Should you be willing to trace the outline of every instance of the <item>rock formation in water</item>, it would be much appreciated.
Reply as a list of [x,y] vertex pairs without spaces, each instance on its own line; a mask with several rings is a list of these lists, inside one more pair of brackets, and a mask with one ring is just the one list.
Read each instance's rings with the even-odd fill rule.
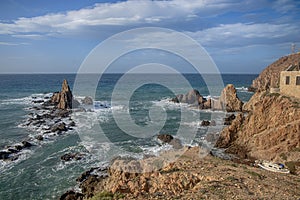
[[83,104],[88,105],[93,105],[93,99],[91,97],[87,96],[82,100],[82,102]]
[[176,96],[176,97],[171,100],[172,101],[176,103],[185,103],[189,104],[193,106],[197,106],[201,109],[208,109],[211,107],[210,103],[210,99],[208,100],[201,95],[198,90],[194,89],[185,94],[180,94]]
[[217,101],[213,101],[213,105],[212,108],[216,110],[226,110],[227,112],[231,112],[242,111],[243,102],[239,99],[237,95],[236,90],[233,84],[228,84],[222,91],[220,97]]
[[73,96],[68,84],[67,80],[64,80],[63,82],[61,91],[59,92],[54,93],[52,97],[51,98],[51,103],[55,104],[58,109],[70,109],[74,108],[78,106],[78,102],[77,101],[73,99]]
[[226,110],[227,112],[231,112],[242,111],[243,102],[238,98],[234,85],[230,84],[228,84],[223,90],[221,93],[220,98],[217,100],[207,99],[202,96],[199,92],[199,91],[194,89],[190,91],[186,94],[180,94],[175,97],[170,101],[172,101],[176,103],[186,103],[192,106],[196,106],[200,109],[207,109],[222,110]]

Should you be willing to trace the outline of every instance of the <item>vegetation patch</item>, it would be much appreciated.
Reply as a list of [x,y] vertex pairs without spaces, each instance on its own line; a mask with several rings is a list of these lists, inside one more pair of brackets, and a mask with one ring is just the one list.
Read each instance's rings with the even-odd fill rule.
[[296,175],[296,166],[300,166],[300,162],[289,161],[291,162],[286,162],[285,164],[288,169],[289,169],[290,173]]
[[163,170],[161,172],[162,174],[171,173],[181,171],[180,169],[176,168],[171,168],[173,169]]
[[90,200],[106,200],[121,199],[125,197],[125,195],[120,193],[116,193],[114,194],[110,192],[106,191],[103,191],[96,194],[96,195],[89,199]]
[[260,174],[253,171],[245,171],[253,177],[255,177],[261,179],[261,180],[265,178],[264,176],[260,175]]
[[283,153],[281,153],[280,156],[283,160],[287,160],[287,155]]

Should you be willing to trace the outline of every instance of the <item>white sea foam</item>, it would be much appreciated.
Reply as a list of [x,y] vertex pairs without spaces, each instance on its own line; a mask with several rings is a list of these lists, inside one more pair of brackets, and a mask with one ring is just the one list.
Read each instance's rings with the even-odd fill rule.
[[[30,105],[34,104],[33,100],[34,101],[46,100],[51,97],[53,93],[35,93],[37,94],[32,94],[28,96],[24,97],[8,99],[1,100],[0,103],[4,105],[21,104],[26,105]],[[38,104],[40,104],[39,102]]]
[[245,87],[243,86],[241,87],[236,87],[236,90],[239,92],[252,93],[254,93],[250,91],[249,92],[248,87]]

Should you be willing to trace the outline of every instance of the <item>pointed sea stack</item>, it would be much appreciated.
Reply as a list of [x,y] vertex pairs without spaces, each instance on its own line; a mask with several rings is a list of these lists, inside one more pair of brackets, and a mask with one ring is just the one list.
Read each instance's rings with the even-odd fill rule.
[[62,86],[61,92],[55,92],[51,98],[51,103],[55,104],[58,109],[71,109],[73,108],[72,104],[73,98],[73,96],[68,84],[67,80],[64,80]]

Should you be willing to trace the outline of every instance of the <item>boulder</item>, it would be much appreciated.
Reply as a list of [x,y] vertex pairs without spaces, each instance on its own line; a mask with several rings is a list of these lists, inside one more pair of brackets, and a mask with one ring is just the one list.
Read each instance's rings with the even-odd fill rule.
[[175,139],[172,135],[166,134],[161,134],[157,136],[158,139],[162,141],[162,143],[166,143],[172,145],[174,149],[179,149],[183,147],[180,140],[176,138]]
[[22,141],[23,147],[26,148],[30,148],[32,145],[30,142],[26,141]]
[[42,135],[39,135],[35,137],[37,140],[42,141],[44,139]]
[[210,121],[206,120],[204,120],[201,122],[201,126],[209,126],[210,125]]
[[0,151],[0,160],[4,160],[9,158],[10,154],[10,152],[2,151]]
[[67,161],[76,160],[80,160],[82,159],[84,155],[79,153],[66,153],[68,154],[63,154],[65,155],[61,156],[61,160]]
[[62,123],[56,124],[54,124],[51,128],[51,132],[62,131],[67,131],[68,130],[65,123],[63,121]]
[[82,102],[83,104],[88,105],[93,105],[93,99],[91,97],[87,96],[82,100]]
[[172,135],[166,134],[161,134],[156,137],[164,143],[170,143],[172,139],[173,140],[174,139]]

